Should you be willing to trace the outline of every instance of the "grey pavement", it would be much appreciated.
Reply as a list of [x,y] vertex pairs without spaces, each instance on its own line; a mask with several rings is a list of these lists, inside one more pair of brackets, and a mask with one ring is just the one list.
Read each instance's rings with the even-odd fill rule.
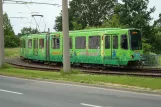
[[161,107],[161,96],[159,95],[150,94],[138,93],[134,92],[117,90],[111,89],[99,88],[87,86],[68,84],[51,82],[47,82],[31,80],[14,78],[12,77],[0,76],[0,107]]

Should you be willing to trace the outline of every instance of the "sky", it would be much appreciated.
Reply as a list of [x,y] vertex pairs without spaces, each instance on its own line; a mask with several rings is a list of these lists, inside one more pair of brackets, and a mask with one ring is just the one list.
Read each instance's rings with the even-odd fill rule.
[[[46,24],[46,32],[49,27],[51,32],[56,31],[53,28],[55,24],[55,20],[58,15],[59,15],[62,8],[61,6],[42,5],[38,5],[34,4],[30,5],[31,4],[24,5],[26,4],[7,4],[6,1],[3,5],[3,12],[6,12],[8,15],[10,19],[12,27],[13,27],[15,34],[20,33],[20,30],[24,27],[29,27],[36,28],[36,24],[34,18],[30,16],[33,14],[40,14],[44,16],[43,18],[39,17],[35,17],[36,20],[40,27],[40,31],[44,31]],[[161,12],[161,8],[160,3],[161,5],[161,0],[149,0],[150,2],[148,7],[150,8],[155,6],[156,8],[155,14],[154,12],[152,15],[152,16],[154,19],[154,20],[158,19],[159,15]],[[21,1],[30,1],[48,3],[57,4],[61,5],[62,4],[61,0],[18,0]],[[12,18],[14,17],[25,17],[23,18]]]

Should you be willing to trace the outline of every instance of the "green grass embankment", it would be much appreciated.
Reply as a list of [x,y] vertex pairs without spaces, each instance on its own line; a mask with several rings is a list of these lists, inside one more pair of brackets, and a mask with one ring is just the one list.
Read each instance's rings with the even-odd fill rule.
[[5,57],[8,58],[18,57],[20,55],[20,51],[19,50],[21,49],[17,48],[5,48]]
[[107,83],[119,84],[123,85],[134,86],[140,87],[154,89],[152,90],[161,89],[161,79],[159,78],[149,78],[139,77],[121,76],[117,76],[95,75],[90,75],[77,72],[79,71],[67,73],[57,72],[47,72],[31,70],[18,69],[14,68],[13,67],[9,65],[5,65],[4,67],[0,68],[0,75],[4,75],[11,76],[19,77],[33,79],[40,79],[57,80],[73,82],[83,83],[92,84],[107,85]]

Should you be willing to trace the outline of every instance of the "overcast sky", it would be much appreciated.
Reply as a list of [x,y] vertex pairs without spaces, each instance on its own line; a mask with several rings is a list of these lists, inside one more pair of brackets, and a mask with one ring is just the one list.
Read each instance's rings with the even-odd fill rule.
[[[44,18],[36,17],[35,17],[38,23],[40,22],[40,27],[41,31],[43,31],[45,27],[43,20],[44,19],[46,24],[46,28],[50,28],[51,31],[54,31],[53,27],[55,23],[55,17],[58,16],[61,10],[61,5],[60,7],[58,6],[40,5],[31,4],[33,5],[16,4],[8,4],[4,3],[3,7],[3,11],[7,13],[9,17],[27,17],[23,19],[11,18],[10,19],[12,25],[16,34],[20,32],[20,30],[24,27],[30,27],[30,23],[32,19],[32,22],[31,27],[36,28],[36,25],[34,20],[31,16],[31,12],[38,12],[40,14],[44,15]],[[160,3],[161,5],[161,0],[150,0],[149,7],[151,7],[155,6],[156,8],[156,10],[154,14],[152,14],[152,17],[155,19],[157,19],[159,15],[160,12],[161,14],[161,8]],[[31,1],[40,2],[60,4],[60,5],[62,4],[61,1],[63,0],[30,0]],[[29,1],[29,0],[22,0],[25,1]],[[41,22],[40,20],[41,19]]]

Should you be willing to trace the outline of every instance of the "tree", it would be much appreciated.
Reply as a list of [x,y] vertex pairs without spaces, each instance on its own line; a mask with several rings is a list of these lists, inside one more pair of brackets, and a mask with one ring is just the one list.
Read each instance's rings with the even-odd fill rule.
[[109,19],[107,18],[113,14],[113,7],[115,6],[116,0],[72,0],[70,3],[70,7],[72,16],[73,16],[77,19],[77,23],[81,23],[84,29],[87,25],[90,26],[101,26],[104,20]]
[[28,33],[31,33],[32,29],[30,28],[25,27],[21,29],[21,34],[24,35]]
[[[60,15],[56,17],[54,29],[57,31],[62,31],[62,13],[60,13]],[[72,22],[72,17],[70,13],[70,10],[69,12],[69,30],[73,30],[74,28]]]
[[39,33],[38,29],[34,29],[25,27],[21,29],[21,34],[18,34],[22,36],[26,34],[34,34]]
[[15,34],[12,27],[9,19],[7,13],[4,13],[3,17],[3,21],[4,33],[4,43],[5,47],[10,48],[19,46],[19,38],[15,36]]
[[153,41],[152,46],[153,44],[152,50],[156,53],[161,53],[161,14],[159,14],[159,18],[156,20],[155,20],[153,25],[154,29]]
[[[155,20],[153,26],[159,28],[161,28],[161,14],[159,14],[159,19]],[[159,30],[159,29],[158,28],[158,30]],[[161,29],[160,30],[161,32]]]
[[120,22],[123,24],[128,26],[129,27],[133,27],[138,28],[143,30],[147,28],[147,27],[151,25],[148,23],[152,20],[151,13],[153,13],[155,11],[155,7],[151,8],[150,9],[148,12],[148,6],[149,0],[130,0],[130,3],[129,0],[122,0],[123,4],[118,4],[118,5],[115,9],[115,13],[119,15],[120,19]]
[[56,17],[54,29],[57,31],[62,31],[62,14],[59,14],[61,15]]
[[3,17],[3,21],[4,31],[4,35],[15,35],[12,27],[9,19],[7,13],[4,13]]
[[[75,26],[79,28],[78,29],[82,28],[83,29],[87,27],[87,26],[94,27],[101,26],[105,19],[106,21],[113,13],[113,9],[117,2],[117,0],[72,0],[69,4],[70,8],[69,9],[69,22],[70,30],[76,29],[78,28],[74,28]],[[61,15],[57,17],[55,21],[56,23],[54,28],[56,29],[54,30],[61,31],[62,29],[62,14],[59,14]]]
[[73,21],[72,23],[73,27],[73,30],[81,30],[82,28],[82,24],[78,24],[78,23]]
[[111,16],[110,19],[104,21],[101,27],[108,28],[123,28],[127,27],[123,25],[120,21],[120,17],[116,14],[115,14]]

